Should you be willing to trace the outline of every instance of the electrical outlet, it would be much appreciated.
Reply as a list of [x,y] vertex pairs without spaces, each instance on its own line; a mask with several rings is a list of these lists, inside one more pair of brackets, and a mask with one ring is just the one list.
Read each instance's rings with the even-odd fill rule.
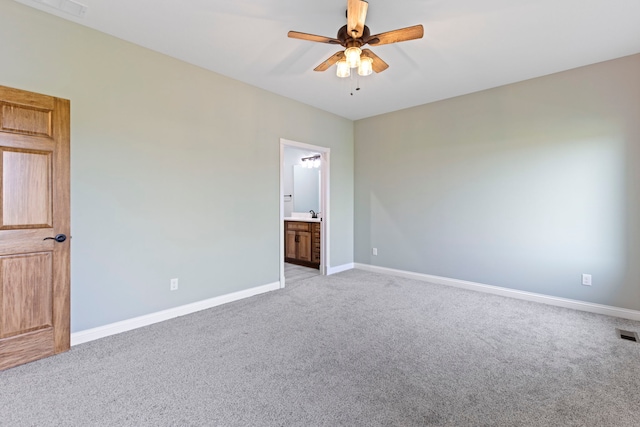
[[178,290],[178,278],[172,278],[170,282],[170,289],[171,291]]
[[377,256],[378,252],[377,254],[377,248],[372,248],[372,255]]
[[592,276],[589,274],[582,274],[582,285],[589,286],[593,285],[592,284]]

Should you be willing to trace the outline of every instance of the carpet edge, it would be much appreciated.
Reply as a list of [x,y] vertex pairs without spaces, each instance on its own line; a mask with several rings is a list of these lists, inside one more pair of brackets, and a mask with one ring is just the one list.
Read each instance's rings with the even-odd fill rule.
[[184,305],[137,317],[81,331],[75,332],[71,334],[71,346],[73,346],[135,329],[181,316],[189,314],[231,302],[236,301],[260,294],[280,289],[281,287],[280,282],[275,282],[255,287]]
[[594,303],[517,290],[485,284],[450,278],[382,267],[359,263],[355,263],[355,268],[361,270],[407,278],[437,284],[481,292],[540,303],[587,312],[606,315],[631,320],[640,321],[640,311],[618,307]]

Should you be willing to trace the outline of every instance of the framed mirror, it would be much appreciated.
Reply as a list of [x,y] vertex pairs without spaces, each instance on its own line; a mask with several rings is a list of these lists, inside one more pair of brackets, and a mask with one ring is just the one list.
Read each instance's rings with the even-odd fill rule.
[[300,165],[294,165],[293,170],[293,211],[298,212],[308,212],[312,210],[316,212],[320,212],[320,168],[307,168]]

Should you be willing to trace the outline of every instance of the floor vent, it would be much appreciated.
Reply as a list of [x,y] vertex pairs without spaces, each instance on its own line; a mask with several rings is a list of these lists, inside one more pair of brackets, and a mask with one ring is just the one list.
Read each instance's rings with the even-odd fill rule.
[[640,340],[637,333],[636,332],[623,330],[616,328],[616,331],[619,337],[622,339],[635,342],[639,342]]

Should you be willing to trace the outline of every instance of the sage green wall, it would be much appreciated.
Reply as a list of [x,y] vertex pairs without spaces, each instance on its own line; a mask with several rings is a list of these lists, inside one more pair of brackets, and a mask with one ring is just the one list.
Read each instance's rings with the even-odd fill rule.
[[[355,122],[355,262],[452,278],[633,309],[640,309],[640,54],[363,120]],[[592,287],[581,286],[581,273],[593,274]],[[371,247],[378,247],[378,256],[371,256]]]
[[[72,331],[78,331],[237,291],[279,281],[279,151],[282,138],[331,148],[331,267],[353,262],[353,122],[179,61],[8,0],[0,0],[0,38],[2,45],[0,84],[70,99],[72,108],[71,176],[72,208]],[[179,277],[180,290],[169,292],[169,279]]]

